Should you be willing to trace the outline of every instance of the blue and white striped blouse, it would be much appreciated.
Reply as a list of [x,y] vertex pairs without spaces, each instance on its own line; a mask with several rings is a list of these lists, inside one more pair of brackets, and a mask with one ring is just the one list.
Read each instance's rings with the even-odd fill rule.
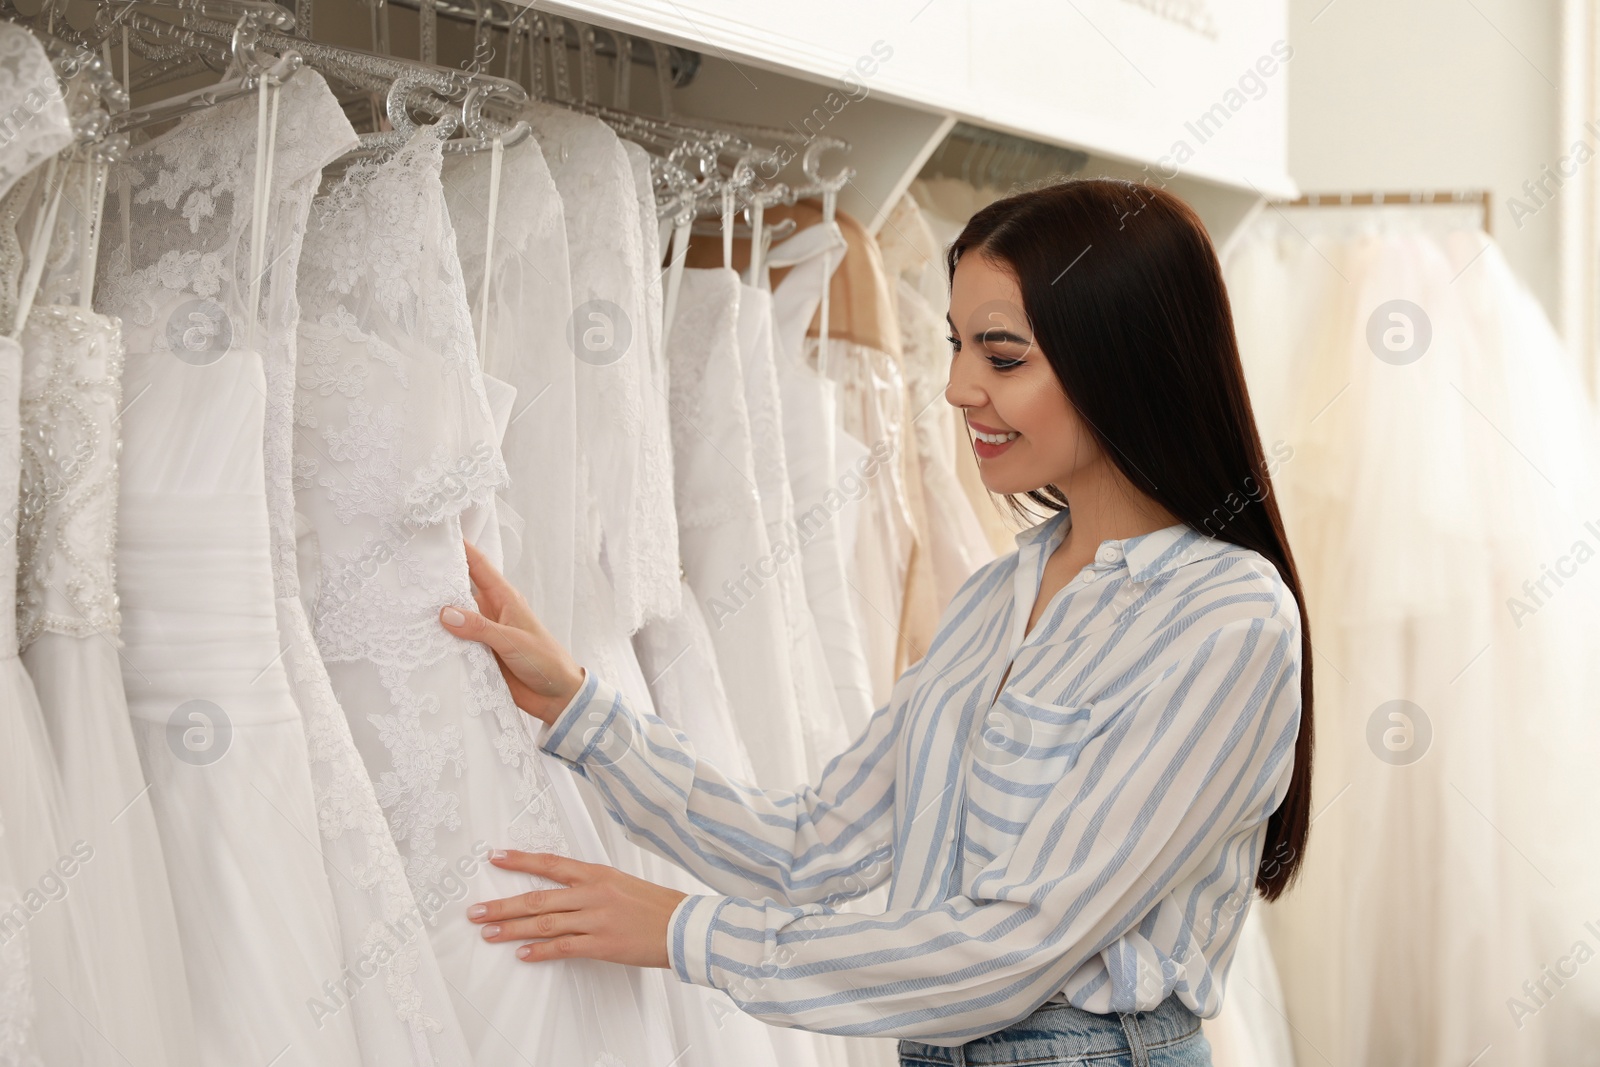
[[[1100,545],[1095,560],[1055,595],[1031,633],[1023,633],[1049,558],[1070,522],[1066,510],[1016,536],[1018,551],[981,567],[954,597],[924,659],[904,671],[862,735],[827,765],[819,782],[790,790],[757,790],[698,758],[689,739],[659,719],[629,709],[617,690],[592,672],[559,718],[539,731],[543,747],[595,783],[630,837],[692,872],[721,894],[686,897],[670,920],[668,957],[680,980],[725,990],[742,1010],[772,1023],[838,1034],[895,1036],[951,1046],[999,1030],[1053,998],[1098,1013],[1152,1009],[1173,992],[1202,1018],[1216,1015],[1264,844],[1267,819],[1288,790],[1300,712],[1300,615],[1291,592],[1265,557],[1181,525]],[[833,906],[888,881],[888,910],[879,916],[838,910]]]

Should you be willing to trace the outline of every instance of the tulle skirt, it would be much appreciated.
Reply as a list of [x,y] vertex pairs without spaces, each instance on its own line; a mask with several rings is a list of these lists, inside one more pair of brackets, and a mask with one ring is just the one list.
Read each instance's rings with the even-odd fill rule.
[[13,655],[0,658],[0,881],[0,1043],[0,1054],[17,1056],[16,1062],[29,1063],[28,1054],[37,1054],[45,1064],[99,1063],[114,1060],[117,1053],[101,1035],[102,1001],[94,971],[90,895],[79,891],[79,881],[95,863],[96,849],[86,838],[71,839],[52,752],[34,688],[19,658]]
[[82,896],[91,926],[96,979],[105,990],[100,1030],[119,1056],[137,1067],[178,1067],[196,1062],[194,1023],[172,895],[152,802],[130,727],[118,653],[109,635],[81,637],[45,631],[33,640],[21,657],[34,681],[69,805],[66,815],[70,836],[93,848],[93,858],[73,881],[73,892]]
[[324,865],[304,729],[285,674],[270,573],[264,503],[259,493],[131,493],[124,477],[118,552],[124,640],[122,670],[137,746],[161,838],[178,917],[202,1063],[219,1066],[254,1062],[313,1067],[360,1064],[337,917]]

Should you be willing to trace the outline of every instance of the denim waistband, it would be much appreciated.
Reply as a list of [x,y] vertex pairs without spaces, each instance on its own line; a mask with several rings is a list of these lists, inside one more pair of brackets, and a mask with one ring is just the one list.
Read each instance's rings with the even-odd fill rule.
[[940,1047],[909,1040],[900,1042],[900,1054],[910,1063],[943,1067],[991,1067],[1045,1062],[1074,1055],[1089,1056],[1129,1051],[1131,1042],[1126,1027],[1136,1027],[1142,1047],[1153,1048],[1178,1042],[1200,1030],[1200,1019],[1174,994],[1152,1010],[1125,1015],[1092,1013],[1069,1005],[1046,1004],[1026,1018],[1002,1030],[959,1046]]

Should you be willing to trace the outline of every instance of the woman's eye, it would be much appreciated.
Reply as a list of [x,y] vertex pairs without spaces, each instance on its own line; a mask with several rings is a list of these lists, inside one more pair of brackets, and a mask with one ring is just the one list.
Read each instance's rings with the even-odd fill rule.
[[[1025,360],[1010,360],[988,353],[984,353],[985,357],[992,367],[997,370],[1007,370],[1022,365]],[[947,335],[946,339],[952,347],[952,355],[961,351],[962,344],[960,340],[952,335]]]

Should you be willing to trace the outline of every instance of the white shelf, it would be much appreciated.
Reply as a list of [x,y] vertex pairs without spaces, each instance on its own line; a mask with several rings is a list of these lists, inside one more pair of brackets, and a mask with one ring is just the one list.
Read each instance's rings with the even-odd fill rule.
[[[1287,6],[1285,0],[1033,0],[810,0],[806,3],[759,0],[539,0],[538,9],[692,48],[707,58],[701,76],[717,82],[717,107],[769,126],[801,122],[851,75],[868,95],[838,113],[839,129],[854,128],[856,152],[867,152],[862,133],[914,144],[935,127],[911,119],[917,112],[941,122],[955,118],[1049,143],[1079,148],[1102,160],[1171,178],[1176,149],[1191,151],[1174,182],[1213,184],[1253,197],[1299,195],[1287,172]],[[771,92],[759,71],[778,72],[812,87],[811,94],[789,88]],[[691,87],[685,98],[702,110],[708,99]],[[712,69],[720,62],[734,73],[717,79]],[[864,56],[871,75],[856,72]]]

